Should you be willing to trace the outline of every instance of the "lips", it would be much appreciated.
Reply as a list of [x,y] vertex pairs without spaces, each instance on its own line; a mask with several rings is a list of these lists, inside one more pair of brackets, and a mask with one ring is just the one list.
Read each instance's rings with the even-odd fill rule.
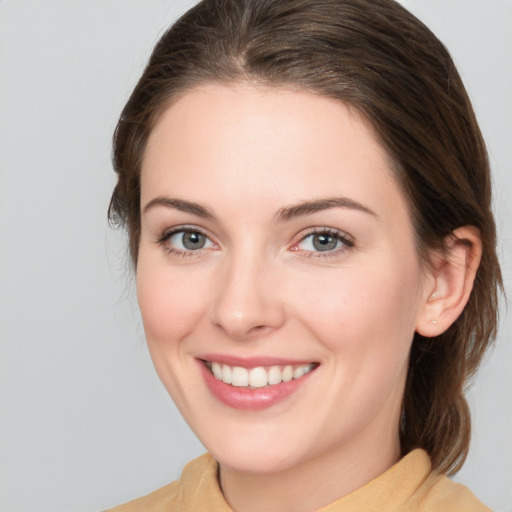
[[224,404],[236,409],[251,410],[261,410],[278,403],[299,390],[309,379],[320,364],[313,362],[294,362],[271,359],[248,360],[229,357],[215,357],[198,358],[207,387],[214,397]]

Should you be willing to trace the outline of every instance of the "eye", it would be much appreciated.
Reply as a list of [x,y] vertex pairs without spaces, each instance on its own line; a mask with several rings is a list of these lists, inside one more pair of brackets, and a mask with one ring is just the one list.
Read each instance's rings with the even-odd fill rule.
[[168,239],[170,245],[174,247],[179,250],[190,250],[192,251],[204,248],[207,245],[208,239],[205,235],[199,232],[187,231],[182,231],[174,234]]
[[184,253],[188,253],[198,251],[202,249],[207,249],[214,246],[214,244],[205,233],[196,229],[188,228],[179,228],[163,234],[157,242],[164,245],[169,252],[181,255]]
[[308,234],[301,239],[292,249],[295,250],[304,251],[312,253],[337,253],[353,246],[354,244],[352,240],[345,235],[337,231],[326,229],[321,229]]

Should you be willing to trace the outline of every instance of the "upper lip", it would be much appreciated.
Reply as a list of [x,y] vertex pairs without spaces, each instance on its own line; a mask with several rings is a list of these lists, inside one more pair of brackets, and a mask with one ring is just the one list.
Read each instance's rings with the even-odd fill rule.
[[313,360],[282,358],[278,357],[262,356],[243,357],[221,354],[203,354],[196,357],[198,359],[203,361],[214,362],[221,364],[246,368],[295,365],[304,365],[313,363],[317,363]]

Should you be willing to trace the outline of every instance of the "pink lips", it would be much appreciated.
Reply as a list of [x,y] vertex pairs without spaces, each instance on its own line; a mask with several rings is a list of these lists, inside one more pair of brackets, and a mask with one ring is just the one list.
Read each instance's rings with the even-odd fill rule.
[[216,379],[206,365],[204,361],[214,361],[223,364],[251,368],[260,366],[265,367],[276,366],[308,364],[310,361],[294,361],[272,358],[239,358],[230,356],[202,355],[198,360],[206,384],[212,395],[225,405],[237,409],[257,411],[265,409],[283,400],[298,390],[306,382],[313,371],[300,378],[265,387],[252,389],[245,387],[236,387]]

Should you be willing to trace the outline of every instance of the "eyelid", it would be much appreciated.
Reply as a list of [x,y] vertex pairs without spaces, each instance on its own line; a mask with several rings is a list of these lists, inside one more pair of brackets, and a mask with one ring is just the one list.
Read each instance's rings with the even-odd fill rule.
[[184,224],[186,225],[180,225],[174,226],[163,231],[158,237],[155,242],[159,245],[165,248],[166,251],[170,254],[181,257],[198,256],[206,250],[210,250],[211,247],[202,248],[195,250],[182,250],[165,244],[174,236],[179,233],[199,233],[207,238],[210,242],[212,244],[216,246],[218,245],[213,239],[211,235],[202,227],[195,225]]
[[[335,257],[351,249],[355,246],[355,241],[353,237],[347,233],[338,229],[327,227],[313,227],[315,228],[310,228],[302,232],[298,235],[298,240],[294,242],[290,250],[294,252],[302,252],[313,258],[318,257]],[[316,251],[301,249],[297,246],[309,237],[316,234],[325,234],[333,236],[342,242],[342,247],[336,249],[325,251]]]
[[167,240],[172,236],[180,232],[195,232],[200,233],[210,239],[211,237],[206,230],[196,225],[192,225],[187,224],[183,225],[179,225],[168,228],[162,231],[159,236],[158,234],[157,243],[161,243]]

